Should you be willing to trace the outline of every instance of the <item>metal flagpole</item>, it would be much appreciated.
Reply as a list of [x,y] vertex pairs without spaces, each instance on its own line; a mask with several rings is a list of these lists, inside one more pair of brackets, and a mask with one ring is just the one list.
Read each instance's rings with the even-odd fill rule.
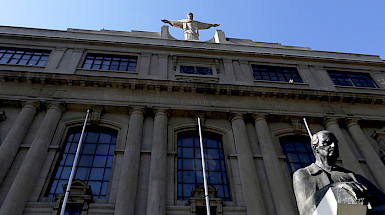
[[312,138],[312,135],[306,120],[306,118],[303,118],[305,126],[306,126],[308,133],[310,138]]
[[205,197],[206,203],[207,215],[210,215],[210,209],[209,200],[208,189],[206,175],[205,165],[204,152],[202,137],[202,133],[201,128],[200,118],[198,117],[199,136],[200,138],[200,149],[201,153],[202,167],[204,183]]
[[77,148],[76,154],[74,159],[73,164],[71,171],[70,177],[68,182],[65,195],[62,206],[60,215],[64,215],[65,210],[69,195],[72,182],[75,172],[81,147],[84,133],[87,121],[90,111],[88,108],[85,120],[83,126],[82,131]]

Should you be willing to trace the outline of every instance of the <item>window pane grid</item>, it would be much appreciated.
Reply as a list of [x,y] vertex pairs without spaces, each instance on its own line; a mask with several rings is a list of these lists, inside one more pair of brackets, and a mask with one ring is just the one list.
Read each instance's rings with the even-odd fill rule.
[[314,162],[315,158],[311,148],[311,144],[309,138],[309,137],[294,135],[296,136],[289,136],[280,138],[281,147],[283,152],[286,157],[286,162],[291,175],[292,176],[295,171],[300,168],[305,167],[309,165]]
[[210,67],[191,66],[186,66],[182,65],[180,67],[180,73],[187,74],[204,75],[213,75],[212,68]]
[[282,82],[287,82],[302,83],[302,81],[296,69],[294,68],[288,68],[282,67],[270,66],[252,65],[254,79],[257,80],[275,81]]
[[[105,198],[111,170],[113,155],[114,154],[109,152],[114,150],[116,143],[116,134],[112,132],[87,131],[84,135],[82,148],[81,148],[78,165],[76,169],[74,180],[79,179],[91,186],[92,192],[94,198]],[[79,139],[80,133],[76,132],[69,135],[61,160],[57,168],[55,177],[52,182],[51,188],[48,193],[48,196],[54,196],[57,194],[63,193],[62,184],[68,183],[69,177],[76,151],[76,149]],[[101,147],[99,151],[97,149],[100,145]]]
[[335,85],[344,86],[364,87],[371,88],[378,88],[378,87],[373,80],[369,74],[359,73],[353,73],[341,71],[328,71],[330,77],[332,81],[333,81]]
[[95,69],[119,71],[124,71],[135,72],[137,61],[137,57],[133,56],[118,56],[106,55],[100,56],[102,55],[98,55],[88,54],[82,68],[87,69]]
[[5,64],[27,65],[33,65],[44,66],[47,60],[50,53],[48,51],[38,50],[27,50],[1,49],[0,54],[0,63]]
[[[203,182],[203,177],[199,141],[198,134],[191,132],[184,132],[178,135],[178,158],[177,169],[178,199],[183,200],[188,200],[192,193],[192,189],[204,183]],[[222,145],[220,136],[210,133],[205,133],[203,139],[205,148],[204,149],[208,184],[218,189],[218,193],[217,196],[227,201],[231,200],[229,189],[229,182],[228,184],[226,169]]]

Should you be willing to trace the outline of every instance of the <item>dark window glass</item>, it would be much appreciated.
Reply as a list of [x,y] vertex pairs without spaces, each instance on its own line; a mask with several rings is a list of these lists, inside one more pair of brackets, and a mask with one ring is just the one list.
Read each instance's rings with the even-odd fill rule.
[[[187,200],[191,197],[193,188],[195,188],[203,183],[203,178],[201,158],[200,151],[199,136],[197,131],[186,131],[178,134],[177,167],[177,191],[178,199],[183,200]],[[203,132],[203,141],[206,164],[206,167],[208,184],[218,189],[217,197],[223,198],[226,201],[231,200],[224,156],[222,145],[222,136],[211,132]]]
[[207,67],[191,66],[185,66],[181,65],[180,68],[180,73],[187,74],[204,75],[213,75],[212,69],[211,67]]
[[254,79],[257,80],[276,81],[281,82],[298,83],[302,83],[302,81],[298,73],[296,68],[271,66],[257,65],[252,65]]
[[[91,186],[92,194],[95,198],[106,198],[107,190],[112,163],[113,155],[116,143],[116,132],[112,130],[98,127],[99,128],[93,128],[85,132],[80,155],[75,175],[74,180],[79,179]],[[81,132],[78,130],[72,130],[67,139],[62,156],[56,171],[55,177],[51,183],[50,189],[48,192],[48,196],[53,196],[63,192],[62,184],[67,184],[69,178]]]
[[290,172],[291,176],[298,169],[309,165],[315,161],[314,154],[313,154],[309,137],[297,135],[292,135],[294,136],[289,136],[281,137],[280,139],[281,147],[283,152],[286,157],[286,163]]
[[87,69],[93,69],[121,71],[135,72],[137,61],[137,57],[135,56],[124,56],[108,55],[92,54],[88,54],[85,60],[82,68]]
[[67,207],[65,210],[64,215],[80,215],[81,213],[81,207]]
[[3,64],[8,64],[27,65],[31,65],[44,66],[47,60],[50,53],[49,51],[39,50],[32,50],[24,49],[26,50],[18,49],[12,49],[0,48],[0,63]]
[[378,87],[373,80],[369,74],[361,73],[355,73],[340,71],[328,71],[330,78],[331,78],[335,85],[344,86],[364,87],[371,88],[378,88]]

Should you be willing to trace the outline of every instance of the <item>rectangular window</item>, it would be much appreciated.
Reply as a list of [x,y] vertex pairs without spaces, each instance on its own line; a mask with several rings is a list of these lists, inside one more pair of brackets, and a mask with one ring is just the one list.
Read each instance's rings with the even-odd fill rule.
[[181,65],[180,68],[180,73],[185,74],[202,75],[213,75],[213,72],[211,67],[195,66],[189,66]]
[[128,56],[108,55],[92,54],[88,54],[85,60],[82,68],[87,69],[105,70],[122,71],[135,72],[136,67],[137,63],[137,57],[135,56]]
[[371,88],[378,88],[378,87],[373,80],[369,74],[340,71],[328,71],[328,73],[335,85],[342,86],[364,87]]
[[253,75],[255,80],[275,81],[279,82],[298,83],[302,83],[302,81],[300,77],[296,68],[290,67],[267,66],[265,66],[267,65],[252,65]]
[[0,48],[0,64],[12,64],[21,65],[44,66],[49,56],[50,52],[45,50],[38,50],[18,49],[4,48]]

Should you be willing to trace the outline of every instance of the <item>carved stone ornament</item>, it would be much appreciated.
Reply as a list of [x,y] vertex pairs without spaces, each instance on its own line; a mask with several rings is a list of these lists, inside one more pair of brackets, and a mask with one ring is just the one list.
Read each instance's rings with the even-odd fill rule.
[[[191,210],[192,214],[197,214],[197,211],[206,211],[205,195],[204,186],[203,184],[198,186],[192,190],[192,197],[189,198],[189,203],[191,207]],[[215,214],[218,215],[222,215],[223,213],[223,202],[222,198],[217,198],[216,196],[218,192],[218,189],[208,184],[208,188],[209,200],[211,211],[215,208],[216,212]]]
[[[89,203],[92,203],[93,201],[91,186],[87,184],[80,180],[76,180],[72,182],[72,183],[68,200],[66,209],[67,208],[79,208],[81,211],[80,215],[87,215],[88,211]],[[54,208],[51,214],[51,215],[55,215],[60,214],[60,210],[64,199],[65,193],[66,187],[67,189],[67,184],[63,184],[63,194],[60,194],[56,196],[56,200],[54,206]]]

